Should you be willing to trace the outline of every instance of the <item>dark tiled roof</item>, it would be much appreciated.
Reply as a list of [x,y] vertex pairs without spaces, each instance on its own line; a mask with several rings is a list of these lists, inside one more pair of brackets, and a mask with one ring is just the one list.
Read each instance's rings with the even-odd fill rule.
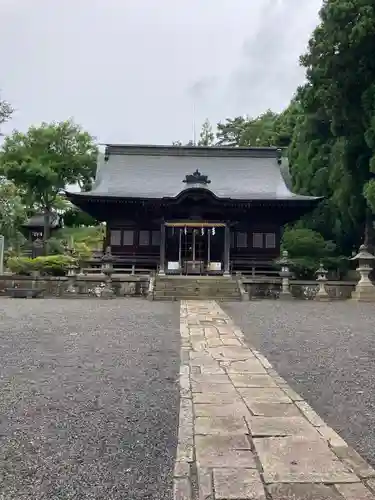
[[237,200],[312,200],[316,198],[297,195],[291,192],[286,183],[285,166],[279,164],[280,151],[275,148],[217,148],[158,146],[132,146],[108,145],[105,154],[99,153],[96,181],[91,192],[79,194],[81,196],[139,198],[152,198],[156,199],[176,197],[184,190],[192,186],[183,182],[187,175],[192,174],[198,169],[200,173],[208,177],[211,182],[203,186],[219,198],[227,198]]

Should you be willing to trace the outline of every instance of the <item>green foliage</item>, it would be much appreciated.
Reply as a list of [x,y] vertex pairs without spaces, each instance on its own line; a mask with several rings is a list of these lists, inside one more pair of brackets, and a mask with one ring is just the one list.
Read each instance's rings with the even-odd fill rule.
[[236,117],[233,119],[227,119],[225,123],[219,123],[217,126],[217,140],[218,145],[244,147],[263,147],[278,146],[283,147],[289,143],[293,128],[292,111],[287,110],[280,115],[269,110],[255,118],[243,117]]
[[373,55],[375,51],[375,4],[369,0],[348,1],[338,0],[325,0],[320,13],[320,23],[310,39],[308,51],[300,60],[306,69],[307,85],[299,90],[297,97],[302,112],[296,123],[290,150],[293,179],[297,190],[302,193],[319,194],[328,198],[317,219],[308,221],[309,227],[327,232],[332,226],[332,235],[341,250],[347,252],[358,245],[363,235],[366,218],[367,204],[374,209],[372,181],[375,150],[375,61]]
[[69,227],[92,226],[97,226],[99,222],[88,214],[77,208],[73,207],[66,211],[63,215],[64,225]]
[[77,245],[84,244],[88,248],[90,252],[94,250],[101,250],[103,246],[103,242],[105,235],[105,225],[99,225],[98,226],[88,227],[65,227],[57,231],[54,235],[55,238],[66,243],[73,242],[73,246],[76,248]]
[[26,219],[26,210],[22,202],[21,196],[18,190],[14,184],[3,179],[0,183],[0,232],[5,238],[6,246],[14,246],[19,247],[22,243],[24,239],[19,229],[22,223],[24,223]]
[[[44,123],[39,127],[31,127],[26,134],[16,131],[5,139],[0,159],[1,167],[5,177],[23,191],[29,203],[46,212],[50,211],[59,198],[59,194],[65,189],[67,185],[77,183],[83,187],[90,183],[95,173],[97,150],[92,137],[71,121],[48,124]],[[48,229],[46,224],[45,231],[45,238],[48,239]]]
[[320,233],[306,228],[287,228],[284,232],[282,240],[282,246],[283,250],[287,250],[292,263],[292,269],[297,277],[304,279],[314,279],[316,272],[321,262],[330,270],[337,270],[344,274],[348,268],[348,259],[335,255],[336,247],[332,241],[326,241]]
[[321,259],[334,254],[335,248],[335,244],[330,241],[326,241],[320,233],[306,228],[289,228],[284,231],[282,239],[282,245],[283,249],[287,250],[291,258],[302,257],[312,257],[317,259]]
[[215,135],[214,135],[211,124],[208,119],[206,119],[203,124],[200,133],[200,138],[198,142],[198,146],[202,146],[206,147],[213,146],[214,144]]
[[25,257],[10,257],[7,262],[7,266],[13,273],[21,275],[32,275],[33,272],[38,272],[42,275],[53,276],[63,276],[68,272],[69,265],[76,264],[76,259],[70,256],[64,255],[49,255],[51,256],[38,257],[34,259]]
[[375,179],[371,179],[365,186],[364,191],[364,195],[368,204],[371,208],[372,212],[375,213]]
[[9,120],[14,111],[12,107],[7,101],[3,100],[0,97],[0,125],[4,123]]

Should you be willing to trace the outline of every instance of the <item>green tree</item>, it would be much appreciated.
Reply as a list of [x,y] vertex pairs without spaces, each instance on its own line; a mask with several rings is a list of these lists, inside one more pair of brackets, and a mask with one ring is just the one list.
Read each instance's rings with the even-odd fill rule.
[[213,132],[212,126],[209,120],[207,119],[206,119],[203,124],[200,133],[200,137],[198,142],[198,146],[202,146],[206,147],[213,146],[214,144],[215,136]]
[[69,185],[78,183],[83,188],[90,183],[95,173],[96,164],[97,148],[92,137],[71,121],[48,124],[44,123],[39,127],[31,127],[26,134],[16,131],[5,139],[0,159],[1,167],[5,177],[23,191],[27,200],[35,207],[42,210],[45,214],[44,240],[47,241],[49,237],[48,216],[59,198],[59,194]]
[[3,100],[0,97],[0,126],[4,123],[9,120],[14,111],[12,107],[7,101]]
[[371,201],[372,179],[375,172],[375,58],[375,5],[372,0],[325,0],[320,13],[320,22],[309,42],[308,52],[301,58],[302,65],[306,68],[307,84],[302,93],[302,104],[305,115],[296,132],[295,141],[295,150],[304,138],[310,139],[293,167],[295,176],[306,189],[306,183],[301,181],[301,176],[308,180],[310,187],[325,185],[333,208],[339,216],[341,232],[352,235],[352,240],[358,244],[366,222],[369,230],[368,206],[372,207]]
[[217,131],[216,135],[217,139],[217,144],[223,146],[244,146],[242,138],[245,128],[249,120],[245,117],[240,116],[232,119],[229,118],[228,117],[224,123],[219,122],[217,125]]
[[281,142],[282,121],[279,115],[269,110],[255,118],[243,117],[236,117],[232,119],[228,119],[223,123],[217,124],[217,141],[219,145],[243,147],[263,147],[278,146]]
[[23,238],[19,230],[22,223],[24,223],[26,219],[26,209],[23,203],[21,194],[14,184],[4,179],[0,184],[0,232],[5,238],[6,246],[17,246]]

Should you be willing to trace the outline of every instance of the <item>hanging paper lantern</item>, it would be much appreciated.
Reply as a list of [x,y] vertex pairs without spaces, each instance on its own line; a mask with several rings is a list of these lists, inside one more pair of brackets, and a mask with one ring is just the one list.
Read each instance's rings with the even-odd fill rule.
[[184,230],[184,234],[187,235],[187,228],[185,225]]
[[212,234],[214,237],[215,233],[215,227],[213,227],[212,230]]
[[203,237],[204,233],[204,229],[202,226],[201,230],[201,234]]

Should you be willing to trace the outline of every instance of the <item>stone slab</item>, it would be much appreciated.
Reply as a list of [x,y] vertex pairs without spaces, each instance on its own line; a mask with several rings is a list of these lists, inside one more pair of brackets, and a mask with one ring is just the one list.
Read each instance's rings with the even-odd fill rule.
[[227,374],[223,373],[219,374],[210,374],[192,375],[191,379],[193,383],[200,384],[231,384],[231,381]]
[[255,470],[228,468],[221,469],[214,469],[213,473],[215,494],[215,500],[248,500],[265,500],[266,498],[264,488],[259,473]]
[[248,422],[252,436],[254,437],[291,436],[305,436],[316,440],[319,438],[319,434],[316,429],[306,419],[302,417],[252,417]]
[[197,470],[198,482],[198,486],[199,500],[214,500],[213,481],[213,475],[212,470],[207,468],[199,467]]
[[220,404],[229,404],[233,403],[242,402],[239,396],[235,394],[229,393],[210,393],[204,392],[206,393],[193,393],[193,402],[196,403]]
[[207,383],[201,384],[192,382],[191,387],[193,393],[212,393],[217,394],[222,393],[227,394],[231,394],[234,399],[238,395],[233,385],[229,383],[223,384],[225,383]]
[[371,478],[375,478],[375,472],[373,468],[352,448],[347,446],[341,446],[337,447],[331,447],[336,456],[345,464],[349,467],[360,477],[364,479]]
[[197,417],[195,421],[195,434],[208,435],[212,435],[216,434],[221,435],[235,435],[233,436],[244,434],[244,435],[248,434],[248,429],[243,418],[236,416],[228,416],[222,417],[213,416],[209,417]]
[[178,478],[174,480],[173,500],[192,500],[192,493],[190,481],[187,479]]
[[359,482],[359,478],[335,456],[323,439],[312,440],[304,437],[295,436],[293,437],[261,438],[255,438],[254,441],[255,448],[262,465],[264,472],[264,479],[266,483],[274,483],[278,482],[285,483],[352,483]]
[[240,387],[244,388],[249,387],[276,387],[276,385],[272,378],[268,375],[255,374],[247,373],[239,374],[241,373],[230,373],[229,377],[235,387]]
[[272,500],[343,500],[341,496],[333,487],[320,484],[270,484],[267,488]]
[[307,419],[315,426],[317,427],[326,425],[325,423],[317,413],[313,410],[309,404],[304,401],[296,401],[295,403],[296,405]]
[[238,346],[238,347],[242,346],[241,342],[238,339],[230,337],[231,336],[220,336],[220,339],[222,343],[222,345],[227,346]]
[[273,403],[290,403],[291,401],[288,397],[280,388],[274,387],[270,387],[266,388],[239,388],[238,390],[241,395],[244,399],[246,404],[249,405],[254,402]]
[[211,356],[215,359],[231,361],[245,361],[249,359],[252,359],[254,363],[259,363],[260,367],[264,368],[263,367],[260,362],[256,359],[249,349],[245,347],[236,347],[225,346],[221,347],[217,347],[209,348],[207,350]]
[[248,406],[250,410],[255,416],[278,417],[297,417],[302,415],[295,405],[291,403],[275,403],[253,402],[249,402]]
[[231,416],[244,417],[251,418],[251,414],[247,408],[243,403],[239,402],[237,403],[216,405],[212,404],[195,404],[195,413],[196,417],[201,417],[224,416],[222,417]]
[[359,483],[354,484],[339,484],[335,485],[338,491],[342,496],[346,500],[375,500],[375,496],[371,492],[370,490],[366,488],[363,484]]
[[250,444],[245,436],[201,436],[197,435],[195,440],[196,446],[196,455],[198,466],[203,467],[217,468],[226,467],[232,467],[234,463],[237,468],[256,468],[256,464],[254,456],[250,449]]
[[226,366],[226,370],[229,374],[234,373],[240,374],[247,373],[259,374],[263,374],[267,375],[267,372],[260,362],[254,357],[244,361],[232,361]]
[[190,475],[190,465],[188,462],[184,462],[176,461],[174,467],[174,477],[179,478],[188,478]]

